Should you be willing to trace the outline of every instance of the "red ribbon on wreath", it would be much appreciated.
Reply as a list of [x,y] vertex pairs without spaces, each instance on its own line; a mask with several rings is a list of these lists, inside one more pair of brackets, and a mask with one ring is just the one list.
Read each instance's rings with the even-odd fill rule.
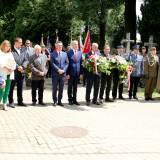
[[129,64],[127,73],[128,81],[128,92],[130,89],[130,77],[133,70],[133,69],[132,65]]

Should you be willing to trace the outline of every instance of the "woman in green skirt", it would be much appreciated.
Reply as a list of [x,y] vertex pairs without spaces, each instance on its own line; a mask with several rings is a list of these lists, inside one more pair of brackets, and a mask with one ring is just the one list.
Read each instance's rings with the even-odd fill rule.
[[6,112],[8,109],[7,110],[7,105],[8,95],[10,90],[11,80],[14,79],[14,71],[16,68],[16,64],[13,56],[11,52],[11,45],[9,41],[8,40],[4,40],[0,46],[0,76],[2,76],[3,77],[5,81],[3,85],[0,88],[0,103],[3,107],[3,108]]

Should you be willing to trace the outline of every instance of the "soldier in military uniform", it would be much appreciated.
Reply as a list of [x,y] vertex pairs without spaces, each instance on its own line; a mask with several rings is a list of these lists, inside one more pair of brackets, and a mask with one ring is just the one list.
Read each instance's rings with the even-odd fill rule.
[[157,77],[159,64],[159,59],[156,53],[156,49],[157,48],[153,47],[152,46],[150,54],[147,55],[144,59],[144,70],[145,86],[145,100],[153,100],[152,95],[154,90],[156,86]]

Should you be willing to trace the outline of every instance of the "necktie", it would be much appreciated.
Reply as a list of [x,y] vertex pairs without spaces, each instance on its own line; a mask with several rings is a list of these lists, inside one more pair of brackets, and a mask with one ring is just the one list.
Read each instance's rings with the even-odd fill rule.
[[76,63],[77,61],[77,51],[75,49],[74,54],[74,59]]
[[58,52],[59,61],[60,67],[61,65],[61,59],[60,52]]

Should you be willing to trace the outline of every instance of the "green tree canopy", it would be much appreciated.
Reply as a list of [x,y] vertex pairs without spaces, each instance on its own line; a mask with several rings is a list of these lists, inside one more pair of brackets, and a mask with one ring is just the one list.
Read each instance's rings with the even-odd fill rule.
[[145,0],[143,5],[141,6],[142,18],[143,19],[139,19],[139,29],[141,36],[142,41],[144,42],[148,41],[150,35],[153,35],[154,37],[155,42],[160,42],[160,8],[159,10],[160,6],[160,1],[150,0]]

